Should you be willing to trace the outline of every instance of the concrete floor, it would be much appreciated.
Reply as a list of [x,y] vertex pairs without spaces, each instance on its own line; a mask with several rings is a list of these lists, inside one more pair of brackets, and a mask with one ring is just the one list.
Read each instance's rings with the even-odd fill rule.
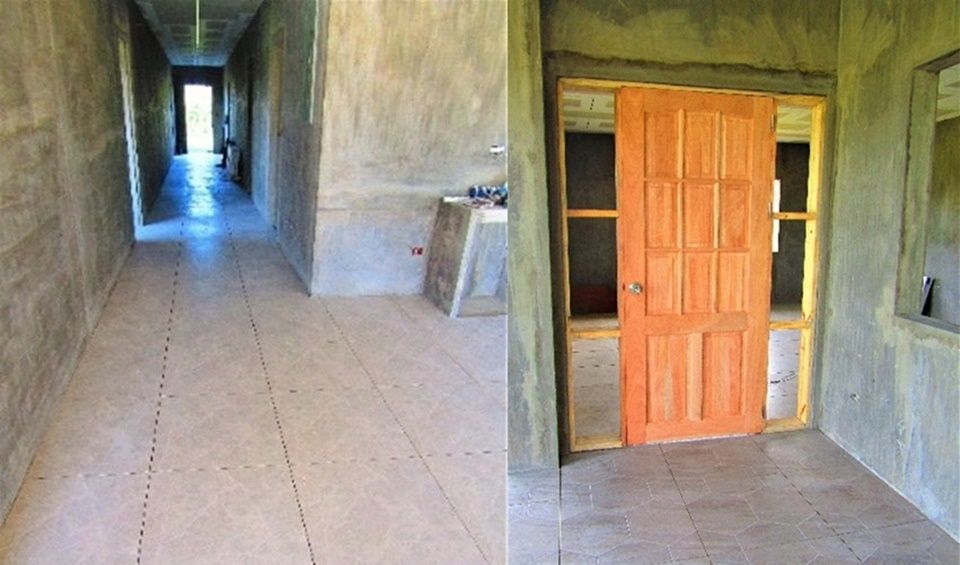
[[274,237],[246,194],[224,178],[211,155],[177,157],[164,189],[123,270],[0,535],[0,563],[308,563],[312,562],[476,563],[504,561],[505,384],[504,317],[450,320],[421,297],[308,298],[274,242]]
[[924,517],[915,508],[817,430],[713,440],[644,446],[581,454],[570,458],[558,473],[536,473],[509,477],[510,564],[556,563],[559,552],[563,564],[600,563],[780,564],[802,563],[934,563],[955,565],[960,559],[958,544]]

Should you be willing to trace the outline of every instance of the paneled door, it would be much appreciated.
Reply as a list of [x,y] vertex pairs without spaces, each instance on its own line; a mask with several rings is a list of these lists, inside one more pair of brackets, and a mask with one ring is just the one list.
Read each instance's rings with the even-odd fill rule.
[[775,165],[775,101],[770,97],[623,86],[618,92],[616,122],[618,181],[620,188],[619,232],[621,236],[619,270],[624,439],[628,444],[716,435],[759,432],[763,429],[771,268],[771,225],[769,208]]

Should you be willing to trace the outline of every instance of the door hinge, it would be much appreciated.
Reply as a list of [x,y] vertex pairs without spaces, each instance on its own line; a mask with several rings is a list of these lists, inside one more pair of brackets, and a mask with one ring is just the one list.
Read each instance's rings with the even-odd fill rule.
[[770,120],[771,128],[771,132],[775,133],[776,132],[777,120],[777,114],[775,113],[771,115],[771,122]]

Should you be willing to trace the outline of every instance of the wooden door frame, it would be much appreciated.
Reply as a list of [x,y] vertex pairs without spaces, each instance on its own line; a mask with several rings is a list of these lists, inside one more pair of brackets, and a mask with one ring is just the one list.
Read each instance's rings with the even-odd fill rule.
[[[562,98],[565,90],[570,89],[615,93],[620,87],[633,87],[772,97],[778,104],[811,108],[811,130],[806,212],[782,212],[770,215],[771,220],[806,222],[806,235],[804,247],[804,271],[802,287],[801,319],[796,321],[770,322],[768,331],[792,329],[801,330],[801,347],[798,371],[797,406],[795,417],[765,420],[764,433],[803,429],[810,424],[810,404],[817,317],[816,313],[822,228],[819,217],[825,173],[825,135],[827,124],[827,94],[801,94],[700,86],[589,78],[557,77],[553,100],[553,147],[557,175],[555,200],[556,206],[550,215],[555,219],[560,237],[560,249],[554,249],[554,265],[560,264],[559,283],[555,289],[563,307],[553,315],[563,340],[561,370],[563,388],[565,396],[566,435],[569,451],[574,452],[621,447],[625,444],[624,389],[625,374],[620,363],[621,413],[620,437],[580,438],[576,435],[576,421],[571,360],[573,339],[620,338],[619,323],[617,328],[581,329],[573,327],[570,309],[568,242],[568,218],[615,218],[619,217],[620,181],[615,180],[617,211],[597,210],[578,210],[568,214],[566,199],[566,156]],[[621,239],[618,224],[616,254],[620,254]]]

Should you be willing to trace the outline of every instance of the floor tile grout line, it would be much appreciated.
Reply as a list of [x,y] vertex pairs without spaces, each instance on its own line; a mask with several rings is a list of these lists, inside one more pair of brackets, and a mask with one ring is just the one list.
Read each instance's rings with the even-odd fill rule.
[[[226,205],[218,202],[224,210],[224,220],[228,237],[240,283],[244,303],[254,337],[261,368],[279,437],[288,475],[294,494],[294,498],[311,563],[316,565],[317,561],[313,545],[309,533],[302,502],[280,416],[279,410],[273,390],[273,384],[270,378],[260,336],[242,268],[239,251],[234,236],[229,216],[226,212]],[[214,200],[219,195],[219,191],[214,190]]]
[[[713,564],[713,559],[706,548],[700,529],[690,512],[688,504],[671,465],[668,460],[661,444],[657,444],[658,449],[662,459],[668,470],[683,504],[684,508],[697,536],[705,557]],[[668,550],[673,560],[673,552],[668,545]]]
[[[752,436],[751,440],[758,450],[762,452],[765,458],[773,464],[781,475],[787,480],[803,500],[815,513],[824,523],[827,527],[844,545],[850,552],[858,562],[864,562],[853,549],[849,542],[845,539],[843,534],[839,533],[834,527],[830,525],[821,512],[807,497],[793,479],[789,477],[779,464],[775,461],[759,443]],[[830,536],[821,536],[823,537],[811,538],[805,541],[812,541],[812,539],[822,539]]]
[[163,354],[160,371],[149,457],[145,475],[145,485],[136,553],[136,563],[141,563],[143,556],[143,545],[147,523],[149,499],[152,485],[152,478],[157,450],[159,427],[164,396],[164,387],[172,337],[174,317],[177,304],[177,296],[183,253],[184,221],[181,219],[178,232],[177,253],[174,269],[170,303]]
[[[482,384],[480,380],[476,377],[453,356],[444,344],[443,340],[440,340],[440,351],[449,359],[471,380],[478,385]],[[417,320],[401,305],[396,297],[388,297],[388,299],[401,313],[405,317],[416,324]]]
[[[151,475],[195,472],[224,471],[243,469],[257,469],[274,468],[280,465],[276,463],[246,463],[233,465],[219,465],[204,467],[182,467],[156,468],[151,471]],[[64,474],[38,475],[31,476],[28,480],[44,481],[78,479],[76,478],[105,478],[139,476],[148,474],[146,470],[137,471],[117,471],[87,472]],[[362,461],[370,462],[393,461],[416,459],[419,455],[415,454],[401,457],[394,456],[382,458],[362,458],[334,459],[319,461],[308,461],[307,465],[316,466],[330,464],[352,464]],[[430,453],[423,454],[424,459],[436,458],[500,456],[506,453],[506,449],[487,449],[464,452],[458,452],[438,454]]]
[[483,550],[476,536],[466,523],[463,517],[452,501],[441,483],[425,460],[423,455],[394,410],[387,400],[380,387],[373,377],[370,371],[361,359],[353,343],[327,306],[326,301],[318,297],[326,315],[332,324],[373,387],[380,401],[386,409],[416,454],[419,461],[434,482],[449,507],[457,518],[461,525],[473,542],[474,546],[487,564],[491,561]]

